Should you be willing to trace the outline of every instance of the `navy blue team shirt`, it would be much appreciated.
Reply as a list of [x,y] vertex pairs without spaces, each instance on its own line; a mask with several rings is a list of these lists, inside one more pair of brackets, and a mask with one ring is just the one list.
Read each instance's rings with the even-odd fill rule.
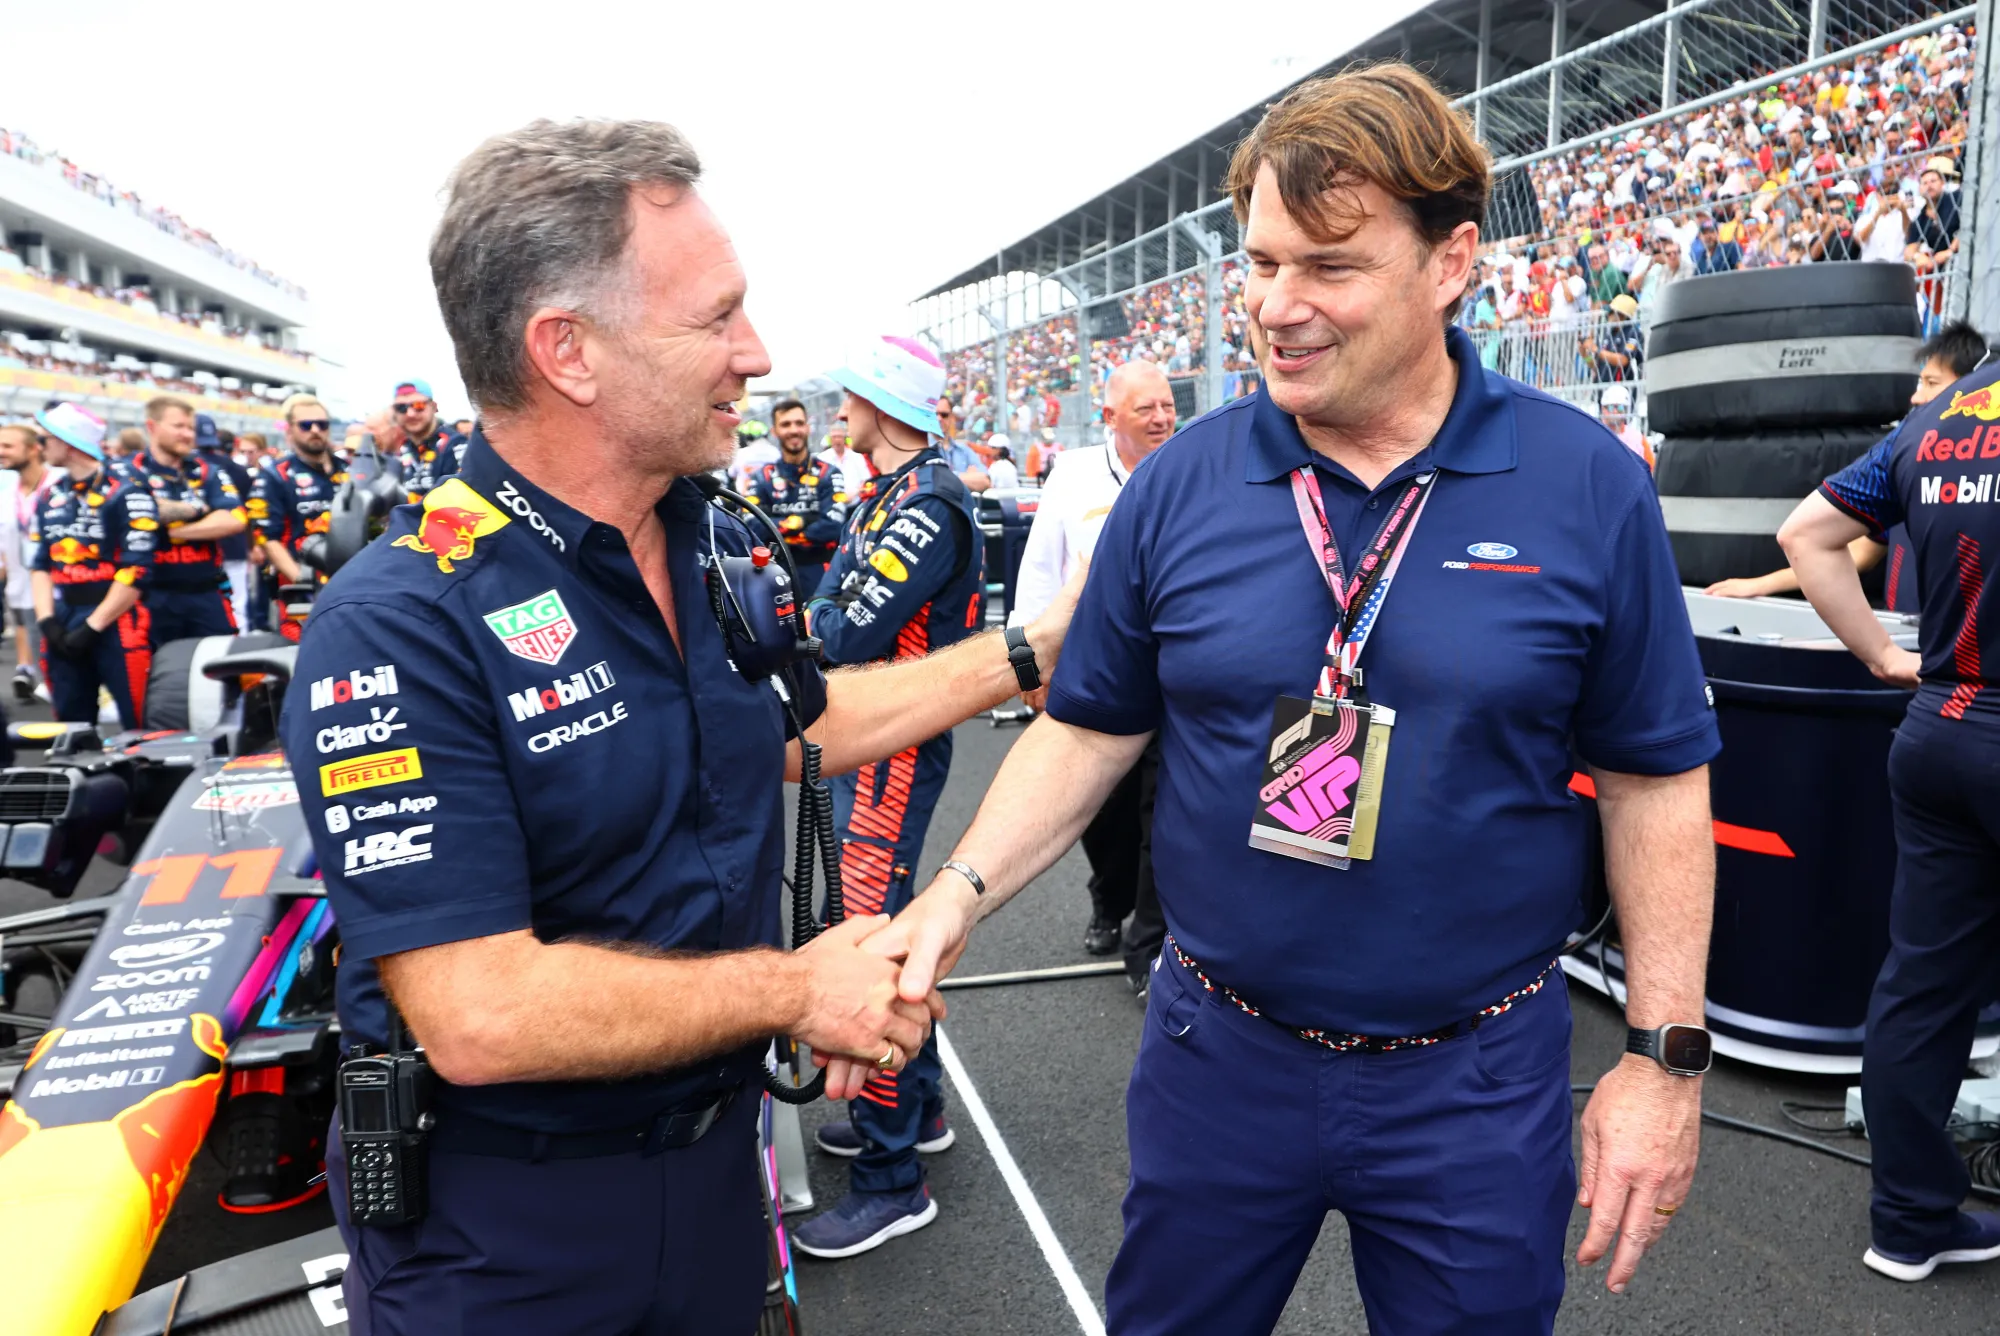
[[1880,533],[1902,524],[1914,553],[1919,590],[1920,686],[1913,707],[1955,719],[2000,720],[2000,693],[1992,689],[2000,662],[2000,626],[1994,578],[2000,563],[2000,364],[1975,369],[1934,400],[1912,411],[1898,431],[1821,484],[1820,491],[1835,506]]
[[[1482,368],[1469,339],[1455,328],[1447,336],[1459,379],[1448,417],[1431,444],[1372,489],[1307,447],[1294,421],[1260,392],[1202,417],[1148,458],[1111,512],[1054,678],[1047,711],[1063,722],[1117,735],[1160,730],[1163,757],[1154,828],[1154,869],[1166,920],[1178,943],[1215,978],[1285,1023],[1386,1036],[1420,1033],[1466,1017],[1535,978],[1579,920],[1588,853],[1587,817],[1569,788],[1573,750],[1604,770],[1650,775],[1683,773],[1709,762],[1721,749],[1662,517],[1644,464],[1596,421],[1561,402]],[[1396,710],[1375,857],[1342,871],[1251,848],[1247,843],[1276,696],[1310,696],[1336,609],[1295,510],[1288,474],[1309,461],[1317,469],[1331,524],[1349,569],[1410,477],[1442,469],[1361,660],[1372,699]]]
[[[475,435],[458,475],[393,513],[388,532],[340,571],[321,594],[305,629],[282,730],[344,946],[337,1007],[349,1039],[382,1044],[387,1020],[374,959],[443,943],[530,928],[542,941],[589,938],[707,953],[779,943],[783,772],[789,727],[771,685],[750,685],[727,663],[700,569],[712,545],[743,556],[753,544],[739,522],[706,506],[692,483],[678,480],[660,502],[682,649],[677,650],[620,532],[555,500],[511,469],[494,445]],[[764,1043],[687,1068],[624,1081],[518,1083],[441,1089],[438,1104],[532,1131],[620,1130],[756,1074]],[[824,681],[808,666],[801,711],[808,725],[824,707]]]

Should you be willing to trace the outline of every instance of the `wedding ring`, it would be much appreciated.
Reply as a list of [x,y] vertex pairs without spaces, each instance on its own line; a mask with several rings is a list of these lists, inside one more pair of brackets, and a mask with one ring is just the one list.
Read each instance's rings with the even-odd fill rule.
[[897,1055],[897,1048],[891,1043],[883,1056],[877,1060],[876,1064],[878,1068],[886,1070],[894,1066]]
[[1654,1213],[1658,1215],[1670,1217],[1674,1215],[1679,1208],[1676,1206],[1670,1207],[1660,1206],[1656,1205],[1653,1209]]

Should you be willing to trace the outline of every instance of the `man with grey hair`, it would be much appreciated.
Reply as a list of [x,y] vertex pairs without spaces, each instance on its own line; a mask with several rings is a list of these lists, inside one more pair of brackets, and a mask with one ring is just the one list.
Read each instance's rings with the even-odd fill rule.
[[[811,660],[739,672],[745,646],[709,614],[722,583],[793,599],[749,554],[761,538],[705,499],[707,474],[727,464],[746,384],[771,365],[744,310],[745,280],[727,235],[695,188],[700,164],[681,134],[657,122],[543,121],[487,141],[457,168],[430,252],[432,274],[463,382],[481,415],[458,472],[408,507],[323,592],[303,636],[284,728],[287,751],[319,766],[300,796],[344,943],[337,998],[346,1044],[380,1050],[413,1035],[433,1071],[421,1194],[335,1125],[327,1162],[336,1216],[352,1254],[343,1287],[356,1333],[729,1333],[754,1328],[767,1267],[753,1138],[764,1052],[784,1033],[842,1062],[826,1093],[851,1099],[873,1073],[899,1070],[926,1042],[940,999],[898,1000],[895,965],[861,948],[886,919],[856,914],[790,954],[780,950],[781,784],[810,760],[829,776],[893,754],[1009,697],[1028,674],[1051,669],[1074,599],[1061,598],[1026,633],[1036,662],[1015,665],[997,632],[878,671],[822,674]],[[392,1115],[413,1131],[418,1109]]]

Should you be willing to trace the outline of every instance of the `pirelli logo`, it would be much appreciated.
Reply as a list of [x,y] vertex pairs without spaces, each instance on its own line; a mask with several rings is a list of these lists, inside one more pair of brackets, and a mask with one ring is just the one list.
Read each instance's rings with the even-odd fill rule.
[[319,769],[323,796],[331,797],[344,793],[421,778],[423,773],[419,753],[415,747],[376,753],[323,765]]

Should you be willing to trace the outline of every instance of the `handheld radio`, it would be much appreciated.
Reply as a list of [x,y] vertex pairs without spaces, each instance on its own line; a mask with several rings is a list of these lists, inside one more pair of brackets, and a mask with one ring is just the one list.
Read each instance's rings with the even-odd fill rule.
[[343,1059],[338,1070],[338,1096],[342,1140],[347,1162],[347,1191],[350,1222],[357,1226],[391,1226],[421,1222],[426,1212],[427,1133],[435,1121],[430,1111],[430,1068],[421,1050],[405,1051],[402,1020],[391,1004],[388,1052],[360,1051]]

